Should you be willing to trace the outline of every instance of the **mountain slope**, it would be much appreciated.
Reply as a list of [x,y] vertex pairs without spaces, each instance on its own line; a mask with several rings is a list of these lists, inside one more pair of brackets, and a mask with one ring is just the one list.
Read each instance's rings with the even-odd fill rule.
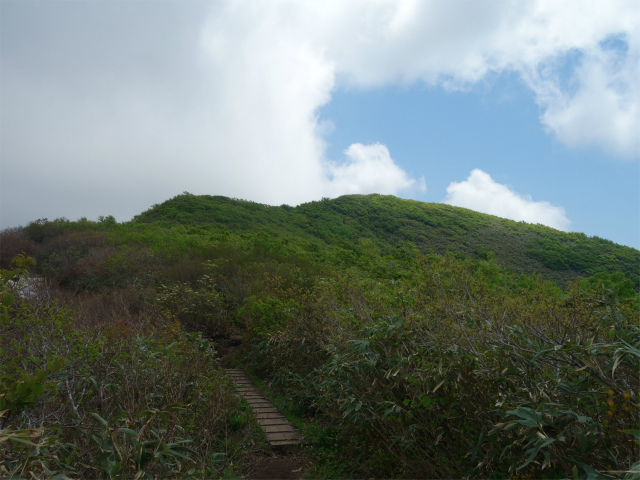
[[494,257],[502,264],[518,273],[537,273],[564,286],[574,279],[601,273],[622,272],[639,287],[640,251],[596,237],[588,237],[581,233],[566,233],[541,225],[526,224],[443,204],[427,203],[380,195],[350,195],[303,204],[297,207],[264,205],[225,197],[184,194],[157,205],[135,217],[131,224],[183,225],[251,232],[264,232],[273,236],[284,236],[306,245],[309,250],[329,248],[347,263],[356,261],[369,250],[374,250],[382,256],[399,259],[412,257],[416,250],[424,254],[452,252],[457,255],[482,259]]

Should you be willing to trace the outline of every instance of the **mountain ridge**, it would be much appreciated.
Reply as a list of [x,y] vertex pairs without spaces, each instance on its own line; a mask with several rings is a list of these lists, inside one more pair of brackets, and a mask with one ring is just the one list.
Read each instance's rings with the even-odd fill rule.
[[297,206],[273,206],[220,196],[194,195],[185,192],[134,217],[130,224],[185,225],[243,231],[261,231],[273,236],[290,236],[310,242],[319,242],[326,246],[358,253],[354,247],[363,242],[387,256],[409,255],[413,252],[443,254],[448,252],[475,259],[495,258],[498,262],[518,273],[530,274],[535,273],[564,285],[576,278],[620,271],[633,281],[636,287],[640,286],[638,267],[640,263],[640,251],[599,237],[590,237],[580,232],[564,232],[539,224],[528,224],[445,204],[429,203],[377,194],[344,196],[305,203]]

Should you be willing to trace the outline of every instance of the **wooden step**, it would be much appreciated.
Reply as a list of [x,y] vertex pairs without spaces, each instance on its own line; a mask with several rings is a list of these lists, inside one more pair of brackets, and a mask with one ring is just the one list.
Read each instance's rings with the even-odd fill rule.
[[240,369],[227,369],[226,372],[236,386],[237,392],[245,399],[252,410],[258,422],[266,433],[267,439],[272,446],[280,446],[293,445],[302,443],[302,437],[298,430],[278,411],[268,399],[261,395],[255,386],[244,372]]

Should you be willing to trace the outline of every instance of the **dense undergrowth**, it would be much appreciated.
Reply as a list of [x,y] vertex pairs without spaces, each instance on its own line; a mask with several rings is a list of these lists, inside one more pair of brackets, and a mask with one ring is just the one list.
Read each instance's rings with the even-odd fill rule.
[[303,204],[294,208],[285,205],[276,207],[222,197],[202,196],[183,194],[153,207],[135,218],[133,224],[151,224],[169,226],[182,225],[203,230],[216,227],[238,232],[263,232],[271,236],[284,236],[305,241],[307,251],[323,252],[327,260],[345,266],[355,266],[373,255],[400,263],[413,261],[416,252],[444,254],[450,252],[467,257],[485,259],[491,255],[517,273],[536,273],[563,286],[578,278],[614,270],[622,272],[640,288],[640,278],[637,267],[640,262],[639,252],[598,237],[590,237],[578,232],[566,233],[545,226],[518,222],[444,204],[428,203],[380,195],[350,195]]
[[244,319],[255,337],[247,353],[254,370],[290,400],[290,408],[324,422],[336,432],[340,451],[359,467],[351,472],[355,476],[452,478],[466,476],[539,478],[572,475],[588,479],[637,469],[640,395],[638,377],[640,334],[637,297],[621,299],[613,284],[599,284],[594,288],[575,286],[566,292],[540,280],[509,277],[490,262],[476,266],[450,258],[424,260],[412,278],[384,283],[351,274],[318,281],[314,294],[294,303],[287,293],[261,302],[275,307],[267,314],[280,321],[267,321],[264,309],[249,308]]
[[183,477],[214,478],[232,476],[256,433],[250,412],[240,403],[223,371],[217,367],[215,348],[198,333],[189,333],[169,314],[155,318],[129,314],[126,296],[116,293],[100,302],[119,314],[117,319],[86,315],[91,307],[78,311],[60,301],[64,294],[41,285],[31,291],[32,295],[25,297],[9,282],[24,271],[19,268],[10,271],[2,270],[2,303],[5,308],[0,323],[0,475],[4,478],[174,478]]
[[47,469],[77,477],[177,476],[212,477],[242,473],[242,459],[260,440],[249,415],[233,394],[214,357],[240,332],[245,340],[231,361],[252,371],[304,429],[316,462],[314,475],[364,478],[636,478],[640,453],[640,299],[637,292],[638,251],[579,234],[560,234],[541,226],[528,226],[445,206],[433,206],[384,197],[345,197],[296,207],[270,207],[217,197],[182,195],[124,225],[107,216],[98,222],[40,221],[0,233],[0,261],[6,270],[9,256],[23,251],[38,258],[33,271],[44,278],[37,297],[23,297],[8,291],[10,273],[3,271],[3,314],[0,336],[0,408],[3,412],[0,453],[5,470],[47,476]]
[[6,269],[13,256],[23,251],[38,258],[38,271],[74,287],[93,289],[125,284],[133,277],[142,282],[189,279],[194,282],[202,272],[197,270],[204,260],[224,256],[224,249],[246,250],[262,249],[263,254],[274,258],[295,256],[309,264],[320,264],[338,268],[360,268],[381,278],[393,278],[412,268],[416,254],[453,254],[460,258],[486,259],[495,258],[499,264],[518,274],[537,274],[565,288],[576,279],[605,273],[620,272],[640,290],[640,251],[597,237],[588,237],[581,233],[565,233],[548,227],[517,222],[443,204],[432,204],[379,195],[351,195],[304,204],[294,208],[285,205],[276,207],[222,197],[198,196],[185,193],[152,208],[126,223],[118,224],[113,217],[103,217],[97,222],[41,219],[31,222],[25,227],[2,231],[0,265]]

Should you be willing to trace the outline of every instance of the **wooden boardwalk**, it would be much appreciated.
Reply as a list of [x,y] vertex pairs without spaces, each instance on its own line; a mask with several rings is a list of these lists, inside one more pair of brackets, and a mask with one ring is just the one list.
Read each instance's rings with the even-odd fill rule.
[[280,446],[300,444],[302,441],[302,437],[299,432],[273,405],[269,400],[262,396],[255,386],[241,369],[227,369],[226,372],[237,386],[237,390],[247,402],[251,408],[259,423],[266,433],[267,439],[272,446]]

